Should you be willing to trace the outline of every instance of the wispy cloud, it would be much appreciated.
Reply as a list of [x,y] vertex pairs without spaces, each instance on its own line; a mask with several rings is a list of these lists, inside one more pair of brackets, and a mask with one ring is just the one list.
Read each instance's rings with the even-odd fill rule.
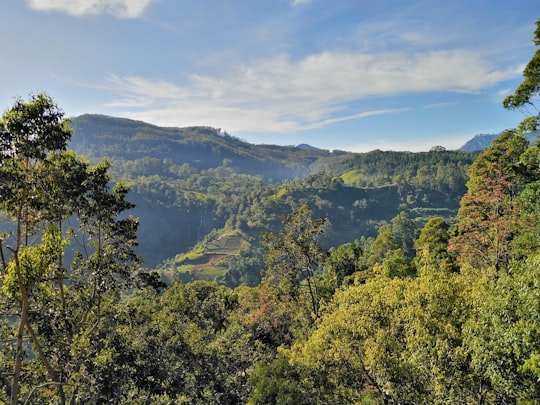
[[423,106],[424,109],[443,108],[451,106],[454,106],[460,104],[457,102],[441,102],[437,103],[433,103],[429,104]]
[[352,102],[372,97],[381,97],[424,92],[477,92],[519,75],[520,71],[516,68],[502,70],[492,67],[477,54],[463,50],[449,50],[408,55],[398,52],[377,55],[347,52],[327,52],[311,55],[295,62],[286,56],[255,62],[222,76],[195,74],[186,77],[185,84],[177,84],[166,81],[133,76],[124,77],[112,75],[108,78],[108,88],[118,94],[118,99],[108,104],[123,110],[123,114],[163,125],[214,125],[232,131],[291,132],[322,127],[336,122],[363,118],[374,115],[393,113],[404,109],[387,109],[355,112],[351,107]]
[[28,6],[36,11],[59,12],[65,13],[77,17],[88,15],[108,14],[118,18],[136,18],[141,16],[152,0],[27,0]]
[[336,118],[332,118],[323,120],[324,121],[315,122],[309,126],[302,129],[311,129],[318,128],[330,125],[335,123],[340,122],[364,118],[378,115],[391,114],[410,110],[410,108],[401,108],[397,109],[387,109],[366,111],[350,115],[340,116]]

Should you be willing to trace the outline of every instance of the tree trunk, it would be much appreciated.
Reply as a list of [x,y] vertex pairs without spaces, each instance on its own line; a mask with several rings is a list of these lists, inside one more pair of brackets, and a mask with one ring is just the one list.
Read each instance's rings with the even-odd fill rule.
[[13,254],[13,258],[15,263],[15,269],[19,288],[20,296],[21,312],[17,337],[17,345],[13,375],[11,385],[10,405],[16,405],[18,402],[20,387],[20,375],[22,367],[23,357],[23,349],[24,331],[28,316],[29,304],[28,295],[24,284],[24,280],[21,269],[19,259],[19,254],[21,246],[23,207],[23,202],[19,202],[17,213],[17,228],[15,249],[11,249]]
[[23,351],[24,329],[28,315],[28,300],[23,299],[22,306],[21,317],[19,323],[17,338],[17,345],[14,369],[11,385],[11,390],[10,405],[17,405],[18,401],[20,386],[19,382],[20,378],[20,374],[22,366],[23,356]]

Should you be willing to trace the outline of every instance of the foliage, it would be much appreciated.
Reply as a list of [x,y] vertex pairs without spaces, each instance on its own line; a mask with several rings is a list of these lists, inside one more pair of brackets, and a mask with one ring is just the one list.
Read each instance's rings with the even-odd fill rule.
[[302,284],[307,288],[312,316],[318,317],[319,303],[321,296],[319,292],[318,280],[321,266],[325,259],[325,255],[318,241],[318,236],[323,232],[324,218],[313,220],[308,206],[304,205],[295,210],[290,216],[285,217],[283,221],[285,229],[281,235],[265,234],[263,241],[268,248],[268,253],[266,259],[267,269],[263,281],[264,285],[275,286],[276,298],[296,302],[300,299]]
[[429,219],[422,229],[418,238],[415,242],[416,255],[412,263],[416,268],[418,274],[422,275],[432,270],[444,272],[452,272],[458,270],[455,261],[455,257],[448,252],[448,246],[450,225],[445,222],[443,218],[439,217],[434,217]]
[[62,113],[48,96],[41,94],[31,97],[29,101],[17,100],[14,106],[4,114],[2,121],[3,142],[0,157],[1,211],[12,218],[15,225],[9,238],[1,245],[3,262],[2,293],[2,319],[14,320],[4,325],[16,338],[7,344],[5,360],[11,370],[9,387],[10,403],[15,404],[21,399],[33,402],[56,395],[58,402],[97,401],[101,398],[111,397],[109,381],[102,379],[112,357],[107,344],[108,332],[114,323],[114,303],[118,301],[120,292],[132,284],[138,259],[135,253],[137,221],[131,217],[117,218],[132,205],[125,200],[128,189],[121,183],[110,189],[107,163],[92,167],[64,149],[72,133]]
[[520,158],[527,148],[527,142],[522,135],[513,131],[507,131],[482,153],[471,167],[469,174],[468,190],[461,202],[456,229],[456,235],[450,242],[450,250],[456,252],[459,260],[469,262],[478,269],[493,266],[498,269],[508,266],[512,239],[524,225],[520,220],[520,205],[517,197],[524,186],[523,172],[519,164]]
[[244,403],[246,394],[247,369],[251,363],[250,357],[254,349],[249,343],[248,336],[240,325],[234,322],[234,314],[239,305],[237,294],[228,288],[211,283],[199,281],[188,284],[175,283],[160,296],[146,292],[132,297],[120,314],[121,320],[117,332],[127,353],[118,363],[123,367],[128,367],[130,375],[124,386],[118,389],[124,392],[130,392],[134,400],[141,398],[179,398],[180,403],[202,404],[211,403]]
[[475,304],[463,329],[465,342],[470,351],[471,365],[476,373],[489,383],[490,389],[485,395],[490,397],[490,402],[505,403],[536,400],[540,394],[540,388],[537,371],[533,365],[539,349],[539,318],[540,310],[538,306],[539,288],[538,277],[539,261],[538,252],[522,263],[512,263],[508,272],[503,272],[496,278],[478,278],[470,292],[474,300]]
[[[380,276],[337,292],[332,302],[324,308],[316,329],[305,342],[298,341],[288,353],[290,366],[300,376],[297,390],[305,390],[304,397],[319,398],[320,403],[351,403],[359,400],[373,387],[386,403],[506,403],[537,398],[539,386],[534,373],[537,356],[538,312],[534,306],[536,283],[530,282],[538,277],[527,270],[501,277],[495,284],[490,278],[480,274],[437,273],[433,271],[415,279],[389,279]],[[307,384],[305,378],[309,375],[319,381],[313,386]]]

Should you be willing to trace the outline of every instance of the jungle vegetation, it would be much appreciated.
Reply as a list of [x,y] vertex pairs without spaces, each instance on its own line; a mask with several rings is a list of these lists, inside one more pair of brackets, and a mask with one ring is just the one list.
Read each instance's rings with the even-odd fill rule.
[[[517,128],[505,130],[490,146],[478,153],[435,150],[421,154],[376,151],[366,154],[264,146],[265,153],[219,130],[188,128],[191,138],[178,137],[178,130],[168,128],[168,143],[140,123],[126,122],[139,129],[123,133],[112,118],[101,117],[100,137],[109,134],[110,142],[82,153],[75,148],[86,115],[70,122],[47,94],[37,94],[17,101],[3,114],[0,129],[0,207],[2,214],[0,245],[0,402],[13,404],[346,404],[534,404],[540,396],[540,142],[530,144],[524,135],[538,128],[540,114],[529,114]],[[532,111],[540,91],[540,49],[524,69],[523,83],[504,102],[504,108]],[[211,152],[205,159],[179,153],[182,142]],[[533,37],[540,48],[540,19]],[[177,235],[184,232],[190,236],[181,242]],[[125,149],[117,149],[116,133]],[[145,258],[163,245],[151,260]]]

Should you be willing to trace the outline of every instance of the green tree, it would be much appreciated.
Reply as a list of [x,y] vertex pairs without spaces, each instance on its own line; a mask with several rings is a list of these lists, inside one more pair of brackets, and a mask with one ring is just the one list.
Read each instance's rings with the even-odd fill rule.
[[[402,325],[392,320],[392,314],[398,312],[403,296],[403,284],[409,282],[398,278],[390,280],[380,276],[368,280],[365,284],[352,286],[344,290],[338,290],[333,300],[324,310],[316,329],[305,343],[299,342],[293,347],[291,361],[295,366],[309,370],[316,369],[325,381],[321,386],[327,388],[327,392],[318,394],[328,398],[329,403],[350,403],[359,402],[365,389],[370,386],[376,388],[382,398],[393,396],[390,390],[390,380],[401,375],[395,354],[402,351],[404,347]],[[329,399],[333,397],[341,398],[339,402]]]
[[[36,218],[40,208],[44,186],[37,174],[50,150],[54,152],[64,149],[72,133],[62,119],[62,115],[47,97],[40,95],[27,104],[21,100],[17,100],[14,106],[3,115],[1,130],[2,140],[0,154],[0,203],[3,211],[12,217],[15,223],[15,235],[11,245],[7,246],[13,256],[5,271],[11,266],[12,279],[17,279],[17,284],[12,287],[13,299],[18,300],[19,317],[16,348],[11,386],[11,404],[18,402],[20,387],[20,375],[22,370],[24,333],[30,324],[29,316],[31,290],[48,269],[49,265],[32,265],[33,260],[38,261],[43,256],[26,248],[30,236],[34,234],[38,225]],[[43,361],[53,383],[59,383],[59,377],[48,361]],[[58,393],[62,395],[62,387],[58,384]],[[22,256],[26,257],[25,263],[22,263]]]
[[248,378],[256,359],[260,360],[266,356],[250,333],[251,329],[245,322],[242,312],[243,291],[234,291],[227,287],[204,281],[197,281],[187,284],[175,283],[160,294],[150,290],[143,290],[130,297],[129,301],[118,311],[119,320],[116,330],[118,337],[113,346],[121,355],[115,361],[119,372],[126,371],[126,379],[115,379],[123,385],[118,389],[124,393],[122,399],[126,404],[137,403],[152,403],[226,404],[245,403],[249,392]]
[[404,277],[414,274],[414,269],[411,265],[410,261],[414,254],[414,242],[416,235],[416,227],[414,223],[408,216],[407,212],[400,212],[397,216],[392,219],[390,224],[386,224],[380,227],[377,237],[369,247],[369,255],[367,259],[367,264],[371,266],[374,273],[383,274],[388,277]]
[[389,224],[385,224],[379,228],[378,234],[374,241],[370,244],[369,249],[369,255],[367,261],[368,266],[373,266],[378,263],[382,263],[385,258],[389,256],[390,252],[394,250],[399,248],[395,242],[395,237]]
[[402,278],[414,275],[414,269],[411,265],[410,261],[401,248],[391,250],[381,263],[374,266],[374,272],[379,273],[389,278],[398,277]]
[[266,405],[281,404],[294,405],[314,403],[313,398],[307,397],[303,395],[301,380],[301,374],[289,362],[289,356],[284,352],[280,351],[274,360],[269,363],[261,362],[257,363],[250,377],[250,381],[253,388],[247,403],[249,405]]
[[[138,259],[133,250],[136,243],[137,221],[130,217],[118,218],[121,213],[133,206],[125,200],[128,188],[119,182],[111,192],[107,171],[108,165],[102,164],[92,168],[65,149],[71,135],[69,124],[51,98],[41,93],[25,101],[19,100],[3,115],[1,124],[2,140],[0,147],[0,210],[12,220],[11,235],[2,245],[3,270],[2,291],[3,316],[16,320],[11,363],[10,401],[13,405],[26,396],[28,402],[48,396],[52,387],[61,403],[65,403],[69,392],[71,401],[98,401],[100,387],[94,379],[99,372],[95,363],[105,348],[103,337],[112,319],[110,309],[119,298],[119,292],[130,284]],[[28,338],[33,354],[25,356],[25,342]]]
[[521,155],[521,163],[527,176],[527,181],[519,195],[518,199],[520,210],[520,222],[521,228],[519,233],[512,242],[512,257],[517,260],[521,260],[527,257],[531,253],[537,251],[540,246],[540,145],[538,142],[529,148]]
[[415,242],[416,255],[413,260],[413,264],[416,268],[417,274],[421,275],[433,270],[437,271],[448,272],[456,271],[457,267],[455,262],[455,258],[447,251],[448,247],[448,242],[450,237],[449,233],[450,227],[441,217],[432,217],[426,223],[422,229],[418,238]]
[[[469,303],[464,292],[466,286],[458,273],[438,273],[431,271],[424,276],[402,279],[377,276],[367,281],[336,292],[333,300],[323,309],[316,328],[305,342],[296,342],[290,350],[290,363],[301,377],[298,389],[304,390],[304,397],[319,399],[310,403],[360,403],[374,388],[378,394],[377,399],[386,404],[415,404],[482,403],[484,381],[479,373],[475,373],[469,362],[469,354],[463,342],[462,333],[463,325],[467,317]],[[312,375],[316,382],[312,386],[305,381]]]
[[470,356],[471,369],[484,380],[485,396],[491,403],[535,403],[540,395],[538,360],[540,351],[540,307],[538,298],[540,294],[540,258],[537,251],[525,260],[512,262],[508,271],[499,272],[498,277],[475,277],[467,294],[469,303],[473,303],[467,320],[463,328],[463,337],[466,349]]
[[326,255],[317,239],[323,232],[324,218],[313,220],[311,216],[311,211],[307,205],[302,205],[283,220],[284,230],[280,235],[270,234],[265,234],[263,241],[268,250],[266,261],[267,268],[263,283],[277,286],[278,293],[283,295],[295,302],[299,300],[303,283],[307,288],[311,311],[314,317],[318,317],[318,313],[321,295],[318,290],[318,278]]
[[360,258],[362,257],[363,253],[360,241],[357,240],[351,243],[338,246],[339,247],[330,249],[325,265],[324,280],[330,290],[333,293],[335,289],[340,287],[343,283],[355,273],[361,270]]
[[403,252],[408,258],[414,257],[414,242],[417,236],[417,229],[415,223],[410,218],[408,214],[404,211],[402,211],[391,220],[391,230],[394,237],[394,242]]

